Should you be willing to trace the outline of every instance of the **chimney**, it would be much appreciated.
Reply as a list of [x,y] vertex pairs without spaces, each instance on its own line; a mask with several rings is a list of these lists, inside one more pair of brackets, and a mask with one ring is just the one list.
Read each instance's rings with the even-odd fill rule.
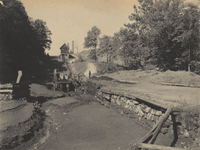
[[74,55],[74,41],[72,41],[72,52]]

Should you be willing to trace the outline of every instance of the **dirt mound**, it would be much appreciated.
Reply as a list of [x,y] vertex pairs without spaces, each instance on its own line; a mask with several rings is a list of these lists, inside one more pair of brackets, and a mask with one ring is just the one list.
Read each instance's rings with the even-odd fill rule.
[[102,76],[98,77],[94,76],[89,79],[96,80],[105,80],[112,81],[113,79],[113,78],[106,76]]
[[121,70],[125,69],[123,67],[113,63],[97,63],[96,65],[97,69],[97,73],[102,74],[107,73],[111,73],[116,72],[120,70]]
[[161,73],[160,71],[160,73],[156,75],[151,78],[151,82],[160,84],[164,84],[166,83],[170,84],[186,86],[200,86],[200,76],[196,74],[191,72],[181,71],[168,71]]
[[124,70],[120,71],[110,74],[104,74],[104,75],[112,78],[116,80],[129,82],[133,81],[131,82],[137,82],[135,81],[139,82],[141,81],[141,82],[146,80],[147,79],[148,79],[157,74],[158,74],[158,71],[154,70],[148,70],[144,71],[137,69],[139,70],[128,70],[130,71]]

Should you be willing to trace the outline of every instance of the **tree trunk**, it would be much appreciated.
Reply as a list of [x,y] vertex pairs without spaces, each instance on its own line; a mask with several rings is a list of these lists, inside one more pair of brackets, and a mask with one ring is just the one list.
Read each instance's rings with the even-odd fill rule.
[[191,69],[190,67],[190,63],[191,57],[190,59],[191,56],[190,55],[191,51],[189,47],[189,49],[188,62],[188,71],[189,73]]
[[107,54],[107,64],[108,62],[108,52]]

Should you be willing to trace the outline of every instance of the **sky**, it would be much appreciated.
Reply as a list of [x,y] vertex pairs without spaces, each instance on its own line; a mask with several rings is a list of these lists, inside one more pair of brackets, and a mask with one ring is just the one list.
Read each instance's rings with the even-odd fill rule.
[[[51,40],[52,40],[51,49],[47,52],[51,55],[60,55],[60,47],[65,43],[69,43],[71,49],[72,47],[71,42],[74,41],[75,45],[75,53],[84,50],[83,45],[84,41],[84,37],[86,37],[88,32],[93,26],[97,26],[101,31],[100,37],[104,35],[113,35],[114,33],[119,31],[121,27],[124,27],[124,24],[130,22],[128,17],[133,12],[133,8],[134,4],[138,4],[137,0],[21,0],[27,12],[29,17],[33,18],[34,20],[41,19],[46,22],[47,26],[52,31]],[[197,0],[187,0],[190,1],[199,1]]]

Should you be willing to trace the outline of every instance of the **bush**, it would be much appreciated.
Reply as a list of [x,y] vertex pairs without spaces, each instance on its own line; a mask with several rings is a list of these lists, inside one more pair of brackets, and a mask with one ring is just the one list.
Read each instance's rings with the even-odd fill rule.
[[192,61],[191,64],[191,71],[197,73],[195,74],[199,74],[200,76],[200,62],[198,61]]

